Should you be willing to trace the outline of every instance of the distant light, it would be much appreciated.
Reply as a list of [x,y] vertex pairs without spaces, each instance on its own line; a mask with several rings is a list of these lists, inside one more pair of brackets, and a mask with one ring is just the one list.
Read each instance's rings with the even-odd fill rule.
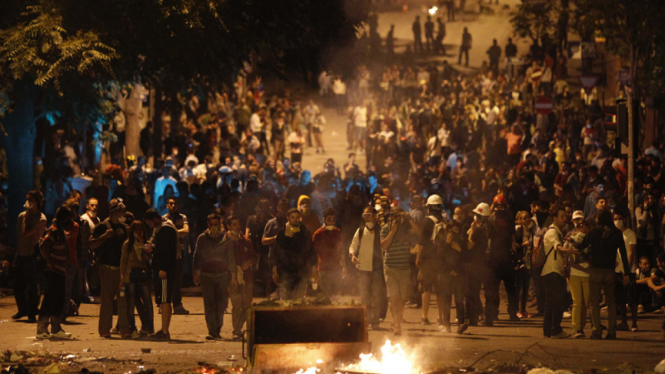
[[428,11],[430,15],[434,15],[438,10],[438,7],[437,6],[433,6],[433,7],[428,10]]

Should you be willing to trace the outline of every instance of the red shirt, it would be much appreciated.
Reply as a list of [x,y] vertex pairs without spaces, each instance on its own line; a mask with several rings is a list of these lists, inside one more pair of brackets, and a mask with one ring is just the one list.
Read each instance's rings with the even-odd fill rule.
[[331,230],[327,230],[325,226],[318,229],[312,236],[313,246],[318,258],[318,271],[337,271],[341,270],[342,246],[341,247],[342,239],[341,230],[336,227]]
[[[255,265],[257,256],[255,251],[251,242],[243,237],[238,240],[233,240],[233,246],[235,253],[235,258],[237,266],[241,267],[246,261],[250,261]],[[250,268],[244,270],[244,280],[246,284],[251,284],[248,282],[252,282],[252,275],[253,271],[251,266]]]

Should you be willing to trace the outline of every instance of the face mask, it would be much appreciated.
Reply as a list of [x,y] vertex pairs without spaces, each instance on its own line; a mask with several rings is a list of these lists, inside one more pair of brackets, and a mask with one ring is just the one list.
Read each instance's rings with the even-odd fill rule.
[[325,229],[329,231],[332,231],[333,230],[335,226],[333,225],[325,225]]
[[27,209],[32,209],[33,207],[33,203],[32,203],[28,201],[26,201],[25,205],[24,203],[24,208]]
[[623,221],[619,220],[615,220],[614,222],[615,226],[619,229],[622,229],[624,225]]
[[125,223],[126,221],[126,217],[124,216],[121,217],[119,217],[118,220],[120,223]]
[[364,225],[369,229],[371,230],[373,229],[375,225],[374,222],[368,222]]
[[375,205],[375,209],[377,212],[382,210],[381,205],[377,204]]

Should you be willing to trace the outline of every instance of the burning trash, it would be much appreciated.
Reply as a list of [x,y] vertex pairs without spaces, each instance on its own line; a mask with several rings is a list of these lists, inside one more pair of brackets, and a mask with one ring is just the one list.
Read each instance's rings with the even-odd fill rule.
[[361,354],[359,363],[346,366],[339,370],[339,372],[346,373],[361,373],[400,374],[419,374],[420,372],[412,363],[399,343],[394,345],[388,339],[381,349],[381,358],[377,359],[373,354]]

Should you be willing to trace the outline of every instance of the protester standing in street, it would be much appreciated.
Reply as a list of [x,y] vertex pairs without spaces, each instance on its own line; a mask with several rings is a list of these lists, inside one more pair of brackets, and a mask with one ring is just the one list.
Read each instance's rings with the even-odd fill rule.
[[173,287],[173,314],[180,315],[186,315],[190,313],[182,304],[182,282],[185,260],[188,251],[186,238],[189,234],[189,230],[188,217],[179,212],[179,200],[175,197],[169,197],[167,200],[168,213],[161,218],[164,220],[170,220],[176,228],[178,232],[178,246],[176,270]]
[[308,276],[316,271],[316,255],[312,248],[312,236],[305,226],[301,221],[301,212],[295,208],[291,208],[287,214],[287,222],[284,226],[280,228],[276,238],[275,259],[273,270],[273,279],[279,286],[281,300],[298,300],[304,298],[307,289],[308,281]]
[[340,229],[335,227],[336,219],[336,212],[333,208],[329,208],[323,213],[324,223],[322,227],[315,231],[312,238],[313,242],[313,248],[316,253],[318,261],[317,273],[318,277],[318,284],[325,295],[329,298],[341,295],[341,290],[342,278],[345,272],[346,259],[345,252],[342,247],[342,233]]
[[126,337],[131,334],[128,329],[126,307],[126,298],[120,296],[121,277],[120,268],[122,248],[127,236],[127,231],[125,213],[126,209],[124,203],[119,199],[112,199],[109,204],[109,218],[97,225],[89,242],[90,248],[95,249],[100,266],[99,271],[101,290],[101,300],[98,332],[102,338],[110,338],[113,324],[113,300],[117,299],[119,333]]
[[462,56],[465,55],[465,66],[469,67],[469,51],[472,47],[472,36],[468,31],[467,27],[464,27],[464,32],[463,32],[458,61],[458,64],[461,65],[462,61]]
[[[68,239],[78,228],[72,220],[73,214],[69,208],[62,206],[56,212],[53,226],[47,230],[44,237],[39,246],[40,253],[46,264],[45,276],[46,280],[46,288],[39,313],[39,319],[37,325],[37,339],[47,339],[51,338],[62,339],[71,338],[71,334],[65,332],[61,326],[61,314],[65,298],[65,283],[67,271],[67,264],[70,257]],[[47,328],[51,325],[50,334]]]
[[153,209],[149,209],[144,216],[144,221],[153,231],[152,237],[150,243],[153,248],[153,258],[152,263],[155,299],[155,303],[161,308],[162,326],[160,330],[151,336],[152,339],[159,340],[170,340],[170,333],[169,329],[172,315],[172,298],[173,286],[177,272],[177,253],[179,249],[178,236],[178,231],[170,220],[163,221],[163,218]]
[[[127,302],[127,312],[128,324],[132,333],[131,337],[135,339],[149,336],[154,333],[154,316],[150,286],[151,279],[150,264],[152,257],[152,246],[147,243],[146,229],[142,221],[138,220],[132,223],[128,230],[127,240],[123,245],[120,270],[122,279],[121,280],[125,288],[125,294]],[[135,315],[134,311],[136,307],[138,311],[139,317],[141,321],[141,327],[140,331],[136,328]]]
[[227,217],[226,230],[226,239],[222,246],[231,246],[234,253],[236,265],[235,271],[237,283],[228,289],[232,305],[233,340],[242,340],[242,329],[247,319],[253,296],[253,268],[257,261],[257,255],[252,244],[241,232],[241,226],[240,219],[236,216],[231,216]]
[[[626,251],[622,233],[614,224],[612,214],[607,210],[599,210],[596,216],[597,226],[588,233],[582,243],[581,248],[590,247],[589,253],[590,263],[589,274],[590,302],[592,311],[593,332],[590,339],[602,339],[602,331],[600,315],[601,290],[604,294],[608,313],[608,322],[606,340],[616,340],[616,328],[617,312],[616,301],[614,292],[615,288],[615,271],[618,249],[624,269],[629,269]],[[628,275],[624,275],[622,281],[626,285],[629,279]]]
[[26,196],[25,211],[20,213],[18,217],[18,239],[17,252],[11,267],[11,274],[13,279],[14,293],[18,311],[11,319],[16,320],[27,317],[29,322],[35,322],[39,304],[39,289],[37,281],[37,271],[35,259],[35,247],[38,243],[46,228],[47,218],[41,211],[43,196],[40,192],[32,190]]
[[[235,254],[229,240],[221,231],[221,218],[218,214],[212,213],[207,218],[207,230],[198,237],[194,254],[193,269],[194,283],[201,286],[204,307],[205,319],[208,331],[207,340],[216,340],[221,339],[221,331],[223,324],[224,313],[228,305],[229,289],[237,287],[235,270],[236,266]],[[226,245],[222,244],[226,239]]]
[[413,51],[417,54],[418,52],[423,53],[422,36],[422,29],[419,16],[416,16],[415,20],[412,25],[412,30],[414,37],[414,47]]

